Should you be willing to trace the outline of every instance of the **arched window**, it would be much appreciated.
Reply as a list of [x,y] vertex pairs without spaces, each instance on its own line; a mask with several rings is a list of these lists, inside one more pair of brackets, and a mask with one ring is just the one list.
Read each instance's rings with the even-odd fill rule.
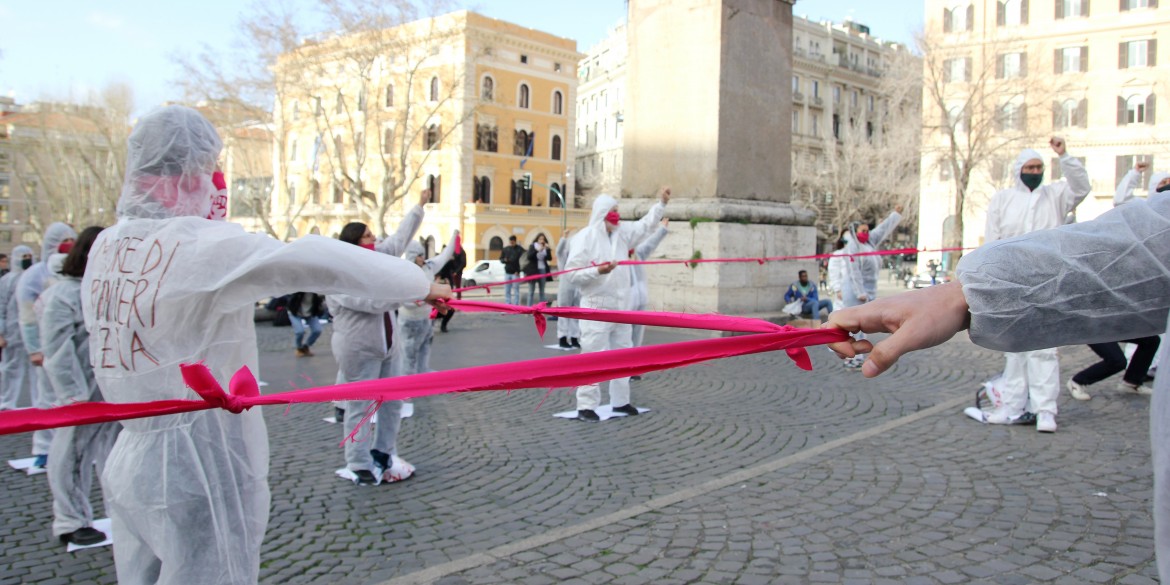
[[386,86],[385,91],[384,102],[384,106],[388,108],[393,107],[394,103],[394,85],[391,83]]
[[552,139],[551,152],[551,158],[554,160],[562,160],[562,138],[558,135],[554,135]]
[[519,90],[519,94],[518,107],[526,109],[530,107],[530,92],[528,84],[521,84]]
[[432,175],[428,175],[425,183],[427,187],[431,192],[431,203],[440,203],[441,187],[441,176]]
[[1063,128],[1075,126],[1079,123],[1078,117],[1079,103],[1076,99],[1067,99],[1059,104],[1057,111],[1057,118],[1054,124],[1054,128]]
[[998,113],[998,125],[1000,131],[1023,131],[1026,125],[1025,118],[1025,109],[1023,104],[1013,101],[1009,101],[1000,107]]
[[430,101],[435,102],[439,101],[439,81],[437,77],[432,77],[430,81]]
[[553,113],[557,115],[563,115],[563,94],[559,90],[554,92],[553,97]]
[[[493,236],[489,242],[489,252],[498,252],[502,251],[504,246],[503,239],[497,236]],[[492,256],[496,256],[493,253]]]
[[494,97],[494,80],[489,76],[485,76],[482,81],[481,98],[485,101],[492,101]]
[[335,113],[341,114],[345,111],[344,98],[342,92],[338,91],[336,95],[335,108]]
[[562,199],[564,196],[563,187],[558,183],[555,182],[550,185],[549,204],[549,208],[559,208],[562,204]]
[[441,135],[441,130],[439,126],[435,124],[432,124],[428,126],[426,133],[424,146],[426,150],[431,150],[438,147]]
[[526,156],[529,151],[529,145],[531,138],[528,132],[524,130],[516,130],[514,136],[514,150],[513,154],[517,156]]
[[1148,110],[1146,96],[1135,95],[1128,98],[1125,102],[1125,124],[1146,123]]
[[381,148],[382,154],[387,155],[393,154],[394,150],[394,128],[388,126],[383,129],[382,142]]

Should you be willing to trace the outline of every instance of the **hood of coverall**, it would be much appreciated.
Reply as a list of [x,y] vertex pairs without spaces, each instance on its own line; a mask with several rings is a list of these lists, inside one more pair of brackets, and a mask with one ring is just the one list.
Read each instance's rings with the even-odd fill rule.
[[67,224],[60,222],[56,222],[48,226],[44,234],[40,258],[45,261],[57,252],[58,248],[63,241],[67,239],[77,239],[77,232]]
[[117,208],[118,218],[143,218],[160,219],[184,216],[208,217],[216,190],[212,177],[223,144],[211,123],[195,110],[181,106],[168,106],[156,110],[141,118],[129,137],[126,175]]
[[36,257],[31,247],[24,245],[18,245],[13,250],[10,259],[10,272],[18,275],[24,272],[24,269],[21,265],[21,260],[25,254],[33,255],[33,265],[36,261]]
[[[1032,192],[1023,182],[1021,178],[1022,167],[1030,160],[1037,159],[1043,163],[1044,158],[1038,151],[1031,149],[1024,149],[1019,154],[1013,164],[1012,170],[1013,184],[1013,188],[1025,192]],[[1048,177],[1045,175],[1037,189],[1044,185],[1047,181]],[[1048,173],[1047,165],[1045,165],[1044,173]]]
[[1170,177],[1170,173],[1166,172],[1154,172],[1148,184],[1148,189],[1149,195],[1155,195],[1158,184],[1163,180]]
[[425,256],[425,250],[422,245],[422,244],[416,241],[411,241],[407,246],[403,255],[404,259],[411,262],[415,262],[416,258],[423,256]]

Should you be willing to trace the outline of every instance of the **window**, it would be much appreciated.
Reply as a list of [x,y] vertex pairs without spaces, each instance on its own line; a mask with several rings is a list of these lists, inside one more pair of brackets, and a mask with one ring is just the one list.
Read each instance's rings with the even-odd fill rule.
[[1143,8],[1158,8],[1158,0],[1122,0],[1120,7],[1122,11],[1125,11]]
[[966,5],[948,9],[944,9],[944,32],[949,33],[954,32],[973,31],[974,9],[974,5]]
[[[489,178],[485,176],[483,177],[477,177],[473,178],[473,202],[480,203],[490,203],[491,195],[491,182]],[[498,238],[492,238],[493,245],[496,240],[500,240],[498,249],[502,249],[502,241]]]
[[437,77],[432,77],[430,81],[429,90],[429,99],[431,102],[435,102],[439,101],[439,81]]
[[354,139],[355,147],[355,156],[358,161],[363,161],[365,157],[365,140],[363,132],[357,132]]
[[810,129],[812,136],[820,138],[821,133],[821,115],[817,113],[812,113],[811,118]]
[[946,112],[947,127],[952,128],[955,133],[960,134],[965,133],[969,127],[969,115],[962,106],[954,106]]
[[528,56],[524,54],[520,54],[520,61],[523,65],[528,63]]
[[1086,46],[1057,49],[1055,52],[1055,65],[1054,72],[1058,74],[1074,73],[1087,71],[1088,59],[1088,47]]
[[297,140],[294,136],[290,141],[289,152],[289,161],[297,161],[297,147],[298,145]]
[[333,138],[334,152],[335,156],[340,160],[342,155],[343,149],[343,139],[339,136],[334,136]]
[[528,156],[533,150],[534,133],[531,134],[525,130],[519,129],[514,132],[514,149],[513,154],[517,156]]
[[551,156],[552,160],[562,160],[562,138],[558,135],[554,135],[552,139],[551,150]]
[[0,242],[9,243],[13,242],[12,233],[13,232],[5,230],[6,231],[0,231]]
[[867,140],[872,141],[874,133],[874,127],[873,122],[867,120],[866,125],[866,134]]
[[557,182],[550,183],[549,196],[549,208],[558,208],[562,207],[562,201],[564,197],[563,187]]
[[477,127],[476,142],[476,150],[487,152],[498,152],[498,129],[495,125],[487,124],[479,124]]
[[832,129],[833,135],[835,139],[839,140],[841,139],[840,130],[840,116],[834,113],[832,116]]
[[392,83],[387,85],[385,89],[384,102],[384,106],[388,108],[393,107],[394,103],[394,86]]
[[[1055,181],[1063,179],[1062,168],[1060,165],[1060,159],[1055,157],[1050,160],[1049,170],[1051,168],[1051,180]],[[1072,157],[1080,162],[1084,166],[1086,162],[1086,157]]]
[[1012,53],[1002,54],[997,57],[997,79],[1010,79],[1026,77],[1026,53]]
[[367,101],[367,96],[365,87],[363,86],[359,91],[357,109],[362,112],[366,111]]
[[322,100],[320,96],[316,96],[313,98],[314,102],[314,109],[315,115],[319,116],[323,114],[323,107]]
[[517,180],[513,179],[511,183],[511,205],[531,205],[532,201],[532,190],[524,188],[522,180]]
[[795,75],[792,78],[792,93],[800,93],[800,77]]
[[1054,102],[1054,112],[1053,125],[1054,129],[1058,129],[1072,127],[1086,127],[1087,99],[1078,100],[1072,99],[1067,99],[1061,102]]
[[557,72],[561,72],[562,70],[562,64],[558,62],[554,62],[554,71]]
[[1023,104],[1015,101],[1010,101],[1000,106],[997,115],[997,129],[1001,131],[1024,131],[1026,124],[1026,118],[1025,113],[1026,109]]
[[832,90],[833,102],[836,103],[841,103],[841,88],[838,86],[833,86]]
[[858,108],[859,102],[859,94],[857,90],[852,90],[851,95],[851,107],[855,109]]
[[526,109],[530,107],[530,92],[528,84],[521,84],[519,89],[519,93],[518,106]]
[[[1142,162],[1149,163],[1151,169],[1154,167],[1154,156],[1148,155],[1125,155],[1116,157],[1116,170],[1114,183],[1120,183],[1124,177],[1137,163]],[[1142,185],[1148,185],[1149,180],[1152,170],[1147,170],[1139,184]]]
[[431,192],[431,202],[436,204],[440,202],[441,190],[441,176],[432,175],[428,175],[426,179],[426,186]]
[[999,0],[997,4],[997,26],[1017,26],[1028,23],[1028,4],[1027,0]]
[[1151,67],[1156,66],[1156,40],[1152,39],[1150,40],[1144,40],[1124,42],[1120,43],[1119,48],[1119,69],[1142,67]]
[[335,102],[335,114],[341,114],[345,112],[345,106],[344,97],[341,91],[338,91],[336,95]]
[[792,126],[791,130],[793,134],[800,134],[801,130],[800,128],[801,112],[798,110],[793,110],[792,113]]
[[553,114],[559,115],[563,115],[563,95],[559,90],[554,92],[553,97]]
[[1056,0],[1055,5],[1055,17],[1057,20],[1077,17],[1085,17],[1089,16],[1089,0]]
[[875,109],[875,99],[873,95],[869,95],[868,97],[867,95],[868,107],[868,111],[872,113]]
[[435,124],[432,124],[428,126],[425,137],[424,149],[431,150],[438,148],[441,137],[441,129],[439,125]]
[[1154,93],[1147,96],[1133,95],[1128,98],[1118,97],[1118,119],[1117,123],[1119,126],[1133,124],[1155,124],[1155,113],[1156,99]]
[[344,193],[339,182],[334,182],[332,186],[332,202],[335,204],[344,204]]
[[819,80],[812,80],[812,97],[816,98],[820,98],[819,89]]
[[971,59],[968,57],[948,59],[944,61],[944,83],[965,82],[969,82],[971,73]]
[[502,252],[504,245],[503,239],[497,236],[491,238],[489,245],[489,252]]
[[492,101],[494,94],[494,80],[490,77],[484,77],[481,89],[481,98],[485,101]]
[[289,203],[290,207],[296,205],[296,190],[295,185],[290,184],[288,187],[288,193]]
[[382,134],[382,139],[381,152],[385,155],[391,155],[394,151],[394,129],[391,127],[384,127]]
[[0,223],[6,224],[10,222],[9,210],[8,205],[0,205]]
[[299,120],[300,117],[299,104],[300,103],[293,101],[291,116],[293,120]]

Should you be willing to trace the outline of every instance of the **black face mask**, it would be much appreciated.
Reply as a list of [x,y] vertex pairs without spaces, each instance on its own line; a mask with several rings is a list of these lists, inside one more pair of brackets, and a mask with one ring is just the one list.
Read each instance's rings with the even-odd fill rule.
[[1165,191],[1170,191],[1170,183],[1161,186],[1156,188],[1155,192],[1160,193],[1167,192]]
[[30,258],[26,259],[22,259],[20,263],[22,270],[27,270],[33,264],[33,260]]
[[1039,187],[1043,180],[1043,172],[1039,173],[1021,173],[1020,176],[1022,182],[1032,191]]

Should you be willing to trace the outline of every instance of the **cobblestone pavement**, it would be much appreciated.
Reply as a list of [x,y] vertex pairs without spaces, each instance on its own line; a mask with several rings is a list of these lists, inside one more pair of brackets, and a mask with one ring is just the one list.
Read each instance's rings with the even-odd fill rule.
[[[1002,367],[1001,357],[959,337],[943,346],[906,357],[888,374],[870,382],[845,369],[824,349],[812,349],[815,372],[800,372],[783,354],[747,356],[648,375],[633,386],[634,403],[652,409],[648,415],[596,424],[554,419],[551,414],[574,407],[569,390],[469,393],[416,400],[416,414],[401,427],[400,452],[419,469],[415,478],[400,484],[358,488],[331,475],[342,463],[340,427],[322,422],[329,404],[266,409],[271,439],[272,512],[262,558],[262,582],[269,583],[712,583],[1154,583],[1147,399],[1114,392],[1115,378],[1093,388],[1096,398],[1083,404],[1062,396],[1058,433],[1044,436],[1032,428],[982,426],[960,415],[981,382]],[[4,506],[0,514],[0,583],[114,583],[110,548],[66,554],[49,539],[51,509],[44,475],[30,478],[6,469],[0,475]],[[438,370],[561,354],[541,347],[529,318],[458,314],[449,333],[437,333],[432,366]],[[311,358],[293,358],[290,329],[258,324],[262,376],[269,392],[329,383],[336,372],[325,334]],[[1084,348],[1065,348],[1061,356],[1065,378],[1091,359]],[[29,436],[0,437],[0,454],[25,457]],[[650,330],[648,344],[689,339],[689,333]]]

